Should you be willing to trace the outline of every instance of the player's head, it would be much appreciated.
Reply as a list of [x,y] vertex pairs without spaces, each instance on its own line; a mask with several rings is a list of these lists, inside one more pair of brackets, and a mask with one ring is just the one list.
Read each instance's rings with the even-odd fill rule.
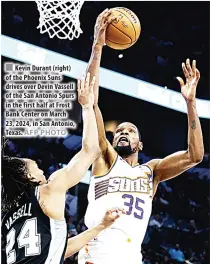
[[125,122],[118,125],[118,126],[114,134],[113,145],[114,149],[116,150],[119,155],[124,156],[129,156],[135,153],[137,153],[143,149],[143,144],[141,141],[141,136],[139,131],[137,127],[133,124],[129,122]]
[[46,183],[46,179],[44,175],[43,176],[43,171],[39,169],[35,161],[28,159],[24,159],[12,157],[4,156],[2,158],[2,196],[3,208],[6,210],[10,209],[17,205],[18,201],[23,198],[27,199],[30,189],[31,189],[38,185]]
[[27,174],[28,179],[32,182],[35,182],[39,184],[39,185],[44,184],[47,182],[42,170],[40,169],[39,168],[37,164],[34,160],[24,158],[23,160],[22,158],[23,163],[24,161],[28,170],[28,176]]

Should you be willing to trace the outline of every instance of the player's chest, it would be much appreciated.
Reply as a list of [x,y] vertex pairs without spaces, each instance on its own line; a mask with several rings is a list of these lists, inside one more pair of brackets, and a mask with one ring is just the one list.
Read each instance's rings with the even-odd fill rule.
[[110,193],[122,192],[129,193],[149,193],[152,187],[152,176],[150,171],[147,167],[143,166],[139,166],[133,167],[129,166],[127,163],[123,163],[121,162],[120,166],[116,166],[109,175],[108,188],[107,192]]

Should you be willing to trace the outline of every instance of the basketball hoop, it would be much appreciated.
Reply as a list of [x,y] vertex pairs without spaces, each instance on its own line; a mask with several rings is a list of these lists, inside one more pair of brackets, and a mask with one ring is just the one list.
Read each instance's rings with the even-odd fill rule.
[[39,28],[41,34],[48,32],[50,38],[56,36],[61,39],[67,39],[71,40],[74,38],[78,38],[82,32],[80,26],[80,22],[79,17],[81,8],[85,0],[69,0],[71,1],[63,0],[58,1],[50,0],[34,0],[36,1],[39,13],[40,13],[39,24],[38,28]]

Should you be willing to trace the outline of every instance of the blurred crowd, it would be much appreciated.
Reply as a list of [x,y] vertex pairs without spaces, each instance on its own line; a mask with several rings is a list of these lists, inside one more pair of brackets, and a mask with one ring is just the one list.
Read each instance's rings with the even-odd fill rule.
[[[209,223],[210,218],[209,207],[210,198],[209,191],[209,185],[210,175],[207,167],[206,174],[201,176],[198,172],[186,172],[175,179],[159,184],[158,190],[153,201],[153,209],[152,213],[142,247],[143,261],[144,264],[160,264],[164,263],[171,264],[180,263],[205,264],[209,263],[209,242],[210,228]],[[17,139],[9,140],[5,150],[5,154],[18,157],[26,157],[36,160],[45,173],[47,177],[53,172],[69,162],[78,150],[71,150],[63,144],[63,139],[45,139],[41,138],[39,139]],[[66,206],[66,217],[68,229],[68,237],[72,237],[86,230],[83,217],[81,220],[76,217],[77,213],[77,203],[75,203],[74,196],[68,192]],[[65,264],[77,264],[77,253],[75,255],[66,260]]]

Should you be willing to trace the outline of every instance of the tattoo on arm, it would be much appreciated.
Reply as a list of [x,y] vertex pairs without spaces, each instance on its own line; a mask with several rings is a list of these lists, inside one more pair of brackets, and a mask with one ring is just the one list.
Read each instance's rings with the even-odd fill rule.
[[194,120],[192,121],[191,122],[191,127],[194,131],[196,128],[196,121]]
[[99,52],[96,52],[93,57],[93,60],[97,60],[101,57],[100,56]]
[[193,103],[193,108],[196,109],[196,105],[194,104]]

